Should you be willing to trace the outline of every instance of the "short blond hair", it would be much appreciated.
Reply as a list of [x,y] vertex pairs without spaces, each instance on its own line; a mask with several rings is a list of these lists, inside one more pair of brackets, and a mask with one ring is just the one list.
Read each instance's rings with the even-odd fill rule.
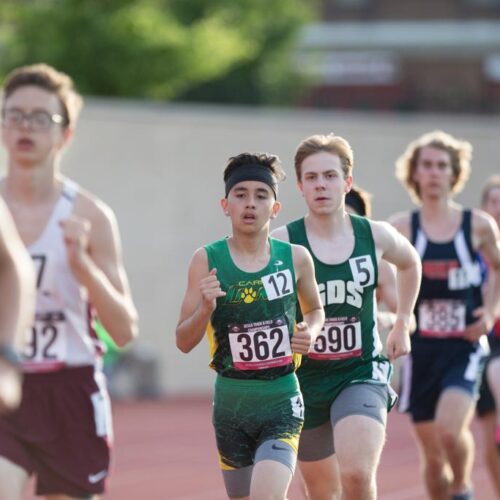
[[396,176],[407,190],[413,199],[418,202],[421,198],[419,188],[413,178],[421,149],[425,147],[430,147],[444,151],[449,154],[454,177],[451,187],[451,192],[455,194],[461,191],[469,177],[471,168],[470,163],[472,156],[472,145],[467,141],[455,138],[451,134],[438,130],[423,135],[409,144],[402,156],[399,157],[396,163]]
[[338,155],[340,159],[344,176],[346,177],[352,174],[353,162],[353,151],[348,141],[341,137],[332,133],[327,135],[323,135],[319,134],[310,136],[302,141],[297,148],[294,159],[295,170],[298,182],[301,178],[301,169],[303,161],[310,156],[320,152],[326,152]]
[[18,89],[25,86],[35,86],[54,94],[57,96],[61,104],[64,121],[63,127],[75,126],[78,116],[83,104],[83,99],[80,94],[76,91],[73,81],[70,76],[44,63],[30,65],[19,67],[8,74],[4,82],[3,89],[3,104]]
[[488,179],[482,189],[481,196],[481,206],[484,207],[488,201],[488,196],[489,198],[490,193],[493,189],[500,188],[500,175],[494,175]]

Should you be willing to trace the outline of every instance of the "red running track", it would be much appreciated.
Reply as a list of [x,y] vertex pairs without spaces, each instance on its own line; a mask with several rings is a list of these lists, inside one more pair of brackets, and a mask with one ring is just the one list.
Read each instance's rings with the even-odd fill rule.
[[[211,401],[207,398],[192,399],[174,399],[158,402],[127,402],[114,403],[115,440],[113,468],[108,483],[108,493],[101,498],[111,500],[222,500],[226,498],[220,473],[218,468],[211,422]],[[424,488],[420,478],[417,453],[411,433],[408,417],[392,412],[389,418],[387,443],[383,453],[378,475],[379,500],[425,500]],[[477,421],[472,426],[477,445],[477,453],[473,476],[476,500],[490,500],[495,498],[481,455],[481,438]],[[289,500],[304,500],[300,487],[300,479],[297,474],[293,481],[289,493]],[[35,498],[27,492],[26,500]]]

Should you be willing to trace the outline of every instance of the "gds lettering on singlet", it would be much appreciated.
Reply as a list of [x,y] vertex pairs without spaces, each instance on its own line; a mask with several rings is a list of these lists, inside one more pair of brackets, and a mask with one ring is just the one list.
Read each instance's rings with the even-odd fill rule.
[[370,255],[363,255],[349,260],[349,262],[353,278],[352,280],[328,280],[327,282],[318,284],[320,294],[323,306],[346,303],[361,310],[362,304],[363,288],[374,285],[375,275],[374,266]]

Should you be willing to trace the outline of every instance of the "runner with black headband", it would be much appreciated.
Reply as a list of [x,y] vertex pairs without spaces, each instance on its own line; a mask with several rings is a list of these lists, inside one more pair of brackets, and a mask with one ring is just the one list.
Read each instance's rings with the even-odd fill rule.
[[[285,176],[275,155],[244,153],[230,159],[224,172],[225,196],[221,201],[223,212],[231,219],[232,235],[198,249],[194,254],[189,269],[187,290],[184,297],[176,333],[177,347],[186,353],[192,350],[207,332],[211,355],[211,366],[218,374],[215,387],[213,418],[221,468],[228,498],[285,499],[294,470],[299,437],[303,422],[303,403],[295,372],[302,355],[308,352],[323,324],[324,316],[311,257],[305,248],[269,238],[270,220],[278,215],[281,206],[277,199],[277,183]],[[297,298],[303,312],[304,320],[296,325],[295,320]]]

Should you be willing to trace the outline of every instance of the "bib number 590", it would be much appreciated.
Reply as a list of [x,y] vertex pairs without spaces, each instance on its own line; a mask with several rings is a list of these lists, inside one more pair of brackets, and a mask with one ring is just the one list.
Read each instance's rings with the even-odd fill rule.
[[327,319],[323,328],[316,340],[313,350],[308,356],[313,359],[343,359],[361,356],[362,348],[361,327],[359,322],[347,323],[332,321]]

